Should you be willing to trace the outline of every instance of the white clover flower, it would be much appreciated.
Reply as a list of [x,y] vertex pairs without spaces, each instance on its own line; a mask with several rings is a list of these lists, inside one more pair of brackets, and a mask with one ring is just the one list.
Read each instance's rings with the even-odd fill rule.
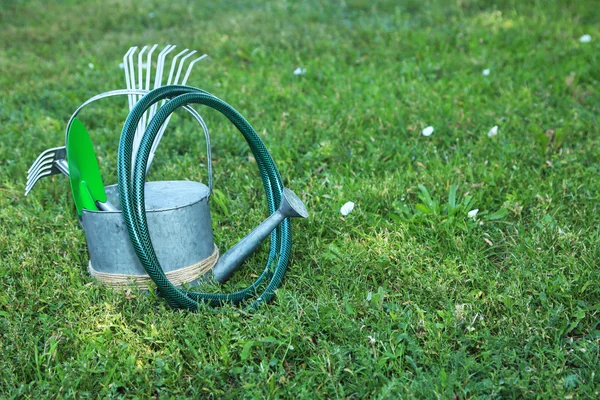
[[583,43],[587,43],[591,42],[592,37],[588,34],[583,34],[579,39],[580,42]]
[[372,345],[376,344],[377,340],[372,336],[370,335],[368,336],[370,345]]
[[479,211],[479,209],[474,209],[468,212],[468,217],[471,218],[475,218]]
[[351,202],[347,202],[341,207],[340,212],[343,216],[346,216],[353,211],[355,204],[356,203]]
[[482,72],[483,75],[485,76],[489,76],[490,72],[490,69],[484,69]]
[[422,135],[427,137],[432,135],[433,131],[434,133],[434,128],[432,126],[428,126],[422,130]]
[[293,72],[294,75],[299,76],[297,75],[302,75],[306,73],[306,69],[304,68],[297,67]]

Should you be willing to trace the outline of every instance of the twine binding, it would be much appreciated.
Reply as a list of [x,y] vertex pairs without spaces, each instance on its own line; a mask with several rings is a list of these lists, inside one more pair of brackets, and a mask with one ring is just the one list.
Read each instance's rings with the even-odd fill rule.
[[[219,257],[219,250],[215,244],[213,253],[207,258],[189,266],[164,273],[169,281],[175,286],[181,286],[182,284],[191,282],[199,278],[211,270],[216,263]],[[90,261],[88,265],[88,269],[91,276],[110,287],[115,288],[122,288],[133,284],[143,290],[148,290],[153,280],[147,274],[143,275],[137,275],[121,274],[101,272],[94,269]]]

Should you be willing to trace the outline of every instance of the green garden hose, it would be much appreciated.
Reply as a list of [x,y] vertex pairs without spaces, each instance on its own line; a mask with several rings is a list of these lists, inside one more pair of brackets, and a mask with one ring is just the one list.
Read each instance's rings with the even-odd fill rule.
[[[264,290],[247,308],[254,309],[263,303],[270,301],[281,284],[288,265],[291,249],[291,225],[290,218],[286,218],[271,234],[270,249],[268,259],[262,274],[248,287],[238,292],[227,294],[203,293],[179,289],[170,283],[163,271],[157,258],[150,238],[145,211],[144,189],[147,164],[152,146],[161,126],[172,113],[179,108],[189,104],[202,104],[219,111],[229,119],[244,136],[257,162],[265,190],[269,213],[272,214],[276,211],[281,199],[283,184],[279,173],[271,156],[256,132],[240,113],[228,104],[208,92],[188,86],[172,85],[158,88],[145,95],[134,107],[127,118],[121,135],[118,154],[118,185],[123,216],[132,245],[143,267],[156,284],[160,295],[173,307],[197,310],[200,302],[204,302],[214,307],[226,303],[238,304],[259,293],[258,289],[265,281],[269,280]],[[145,111],[162,99],[171,99],[160,108],[150,122],[140,144],[132,172],[131,168],[133,141],[136,128]],[[270,267],[277,261],[274,271]]]

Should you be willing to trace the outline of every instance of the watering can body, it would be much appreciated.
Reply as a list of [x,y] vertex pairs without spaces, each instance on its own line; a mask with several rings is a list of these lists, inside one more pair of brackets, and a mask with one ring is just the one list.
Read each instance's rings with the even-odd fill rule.
[[[150,236],[158,258],[165,273],[175,271],[195,264],[210,257],[215,250],[209,204],[209,188],[202,183],[189,181],[157,181],[146,183],[145,191],[146,215],[150,231]],[[142,266],[131,244],[121,211],[95,211],[83,209],[81,222],[85,232],[90,256],[90,270],[107,274],[121,274],[133,276],[143,276],[147,274]],[[114,205],[120,204],[117,185],[106,186],[107,199]]]

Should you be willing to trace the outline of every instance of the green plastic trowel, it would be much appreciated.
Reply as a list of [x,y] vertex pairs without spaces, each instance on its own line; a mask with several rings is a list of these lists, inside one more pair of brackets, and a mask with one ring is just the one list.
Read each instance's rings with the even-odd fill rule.
[[76,118],[74,118],[69,128],[66,148],[69,171],[70,184],[78,215],[81,215],[83,209],[98,211],[118,211],[114,206],[107,202],[107,198],[92,142],[86,129],[81,121]]

